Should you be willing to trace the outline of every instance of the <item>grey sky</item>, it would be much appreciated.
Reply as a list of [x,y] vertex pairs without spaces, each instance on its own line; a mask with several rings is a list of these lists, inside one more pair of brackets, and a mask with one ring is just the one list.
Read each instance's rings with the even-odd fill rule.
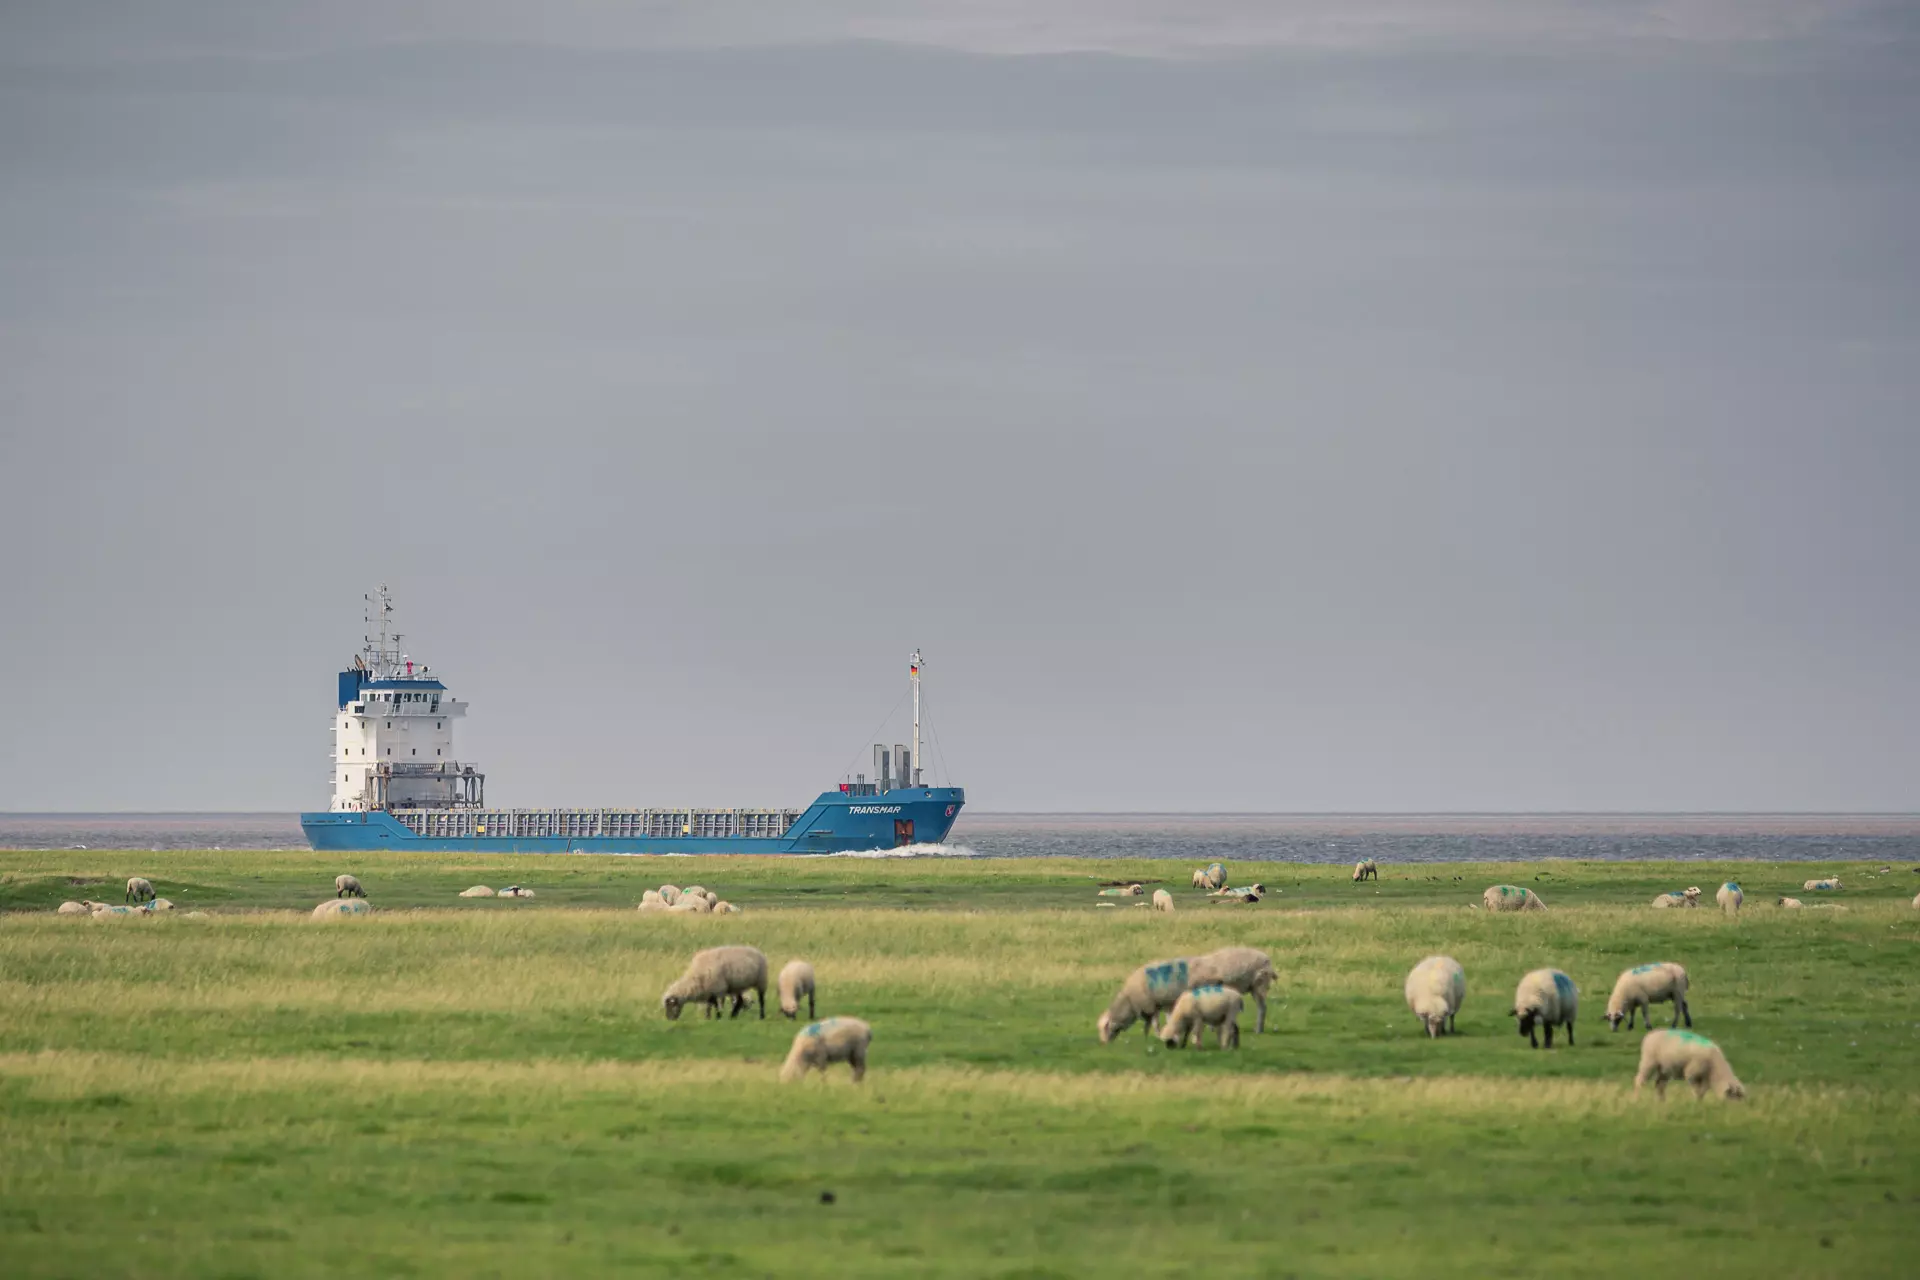
[[841,777],[904,685],[904,655],[928,650],[932,717],[954,779],[992,809],[1909,809],[1920,807],[1920,602],[1920,266],[1919,27],[1902,7],[1859,4],[965,4],[917,17],[878,2],[781,5],[778,21],[713,6],[11,3],[0,16],[0,651],[10,679],[0,809],[320,807],[326,796],[331,673],[358,647],[361,592],[391,582],[411,647],[475,705],[461,740],[502,804],[796,803]]

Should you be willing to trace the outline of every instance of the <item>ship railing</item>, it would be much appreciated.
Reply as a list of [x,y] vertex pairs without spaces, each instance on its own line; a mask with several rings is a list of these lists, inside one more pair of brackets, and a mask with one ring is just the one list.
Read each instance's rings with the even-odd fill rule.
[[391,815],[421,837],[446,839],[535,838],[558,839],[715,838],[776,839],[785,835],[805,811],[798,809],[568,809],[395,808]]

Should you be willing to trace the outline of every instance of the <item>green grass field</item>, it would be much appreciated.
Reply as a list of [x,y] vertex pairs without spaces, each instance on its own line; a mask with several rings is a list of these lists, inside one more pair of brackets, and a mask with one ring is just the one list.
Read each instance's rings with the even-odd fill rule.
[[[7,1276],[537,1275],[603,1273],[682,1275],[1610,1275],[1655,1267],[1715,1275],[1908,1275],[1920,1254],[1920,913],[1910,906],[1920,875],[1856,864],[1547,864],[1384,866],[1380,884],[1352,885],[1344,869],[1268,864],[1235,869],[1280,891],[1255,907],[1211,906],[1170,862],[417,856],[76,852],[0,853],[0,1251]],[[665,1022],[658,997],[694,949],[729,940],[815,963],[821,1014],[856,1013],[875,1024],[871,1074],[780,1086],[774,1077],[795,1028],[782,1018]],[[1253,1035],[1251,1001],[1239,1053],[1166,1051],[1134,1032],[1102,1047],[1093,1022],[1132,966],[1231,942],[1267,948],[1280,972],[1266,1035]],[[1697,1029],[1721,1043],[1751,1094],[1746,1103],[1632,1095],[1639,1033],[1610,1034],[1600,1016],[1617,972],[1650,959],[1688,965]],[[1506,1014],[1517,978],[1545,963],[1567,969],[1583,990],[1577,1047],[1530,1052]],[[1406,969],[1435,950],[1462,960],[1470,986],[1456,1039],[1427,1041],[1399,995]],[[127,874],[148,875],[181,912],[114,923],[52,916],[63,898],[118,898]],[[746,909],[732,917],[645,916],[631,909],[645,887],[695,878]],[[1654,892],[1734,877],[1748,889],[1746,913],[1648,910]],[[1170,879],[1176,914],[1095,907],[1099,881]],[[370,920],[308,921],[340,869],[360,875],[377,909]],[[1552,910],[1503,917],[1468,908],[1488,882],[1533,886]],[[1772,898],[1831,871],[1849,886],[1798,913],[1774,909]],[[519,881],[540,893],[532,902],[457,899],[461,887]]]

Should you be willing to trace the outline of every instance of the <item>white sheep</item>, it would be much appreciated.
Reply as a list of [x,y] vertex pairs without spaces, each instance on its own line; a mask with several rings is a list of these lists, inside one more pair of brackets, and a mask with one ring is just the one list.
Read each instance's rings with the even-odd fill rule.
[[797,1082],[811,1069],[818,1069],[824,1074],[829,1065],[842,1061],[850,1064],[852,1081],[857,1084],[864,1078],[872,1033],[870,1025],[862,1019],[841,1016],[810,1024],[797,1032],[780,1073],[781,1082]]
[[1654,1081],[1656,1093],[1663,1097],[1667,1080],[1682,1079],[1694,1086],[1697,1096],[1703,1096],[1711,1089],[1731,1101],[1746,1097],[1744,1087],[1734,1075],[1721,1049],[1710,1040],[1691,1031],[1657,1029],[1646,1035],[1642,1042],[1639,1067],[1635,1079],[1635,1092],[1650,1078]]
[[679,888],[670,884],[663,884],[658,892],[662,900],[670,907],[676,904],[682,892]]
[[529,899],[533,898],[537,895],[533,889],[517,885],[510,885],[499,890],[496,896],[504,898]]
[[1144,1020],[1143,1033],[1152,1036],[1154,1019],[1174,1005],[1191,984],[1189,978],[1192,960],[1185,957],[1145,964],[1128,976],[1106,1010],[1096,1022],[1100,1043],[1107,1043],[1136,1021]]
[[1212,890],[1224,887],[1227,882],[1227,873],[1223,864],[1216,862],[1211,864],[1199,873],[1199,879],[1196,886]]
[[1253,997],[1258,1008],[1256,1034],[1263,1033],[1267,1009],[1267,993],[1278,976],[1269,955],[1258,949],[1240,946],[1227,946],[1195,958],[1189,966],[1189,986],[1221,984]]
[[704,895],[683,891],[679,898],[668,909],[675,913],[698,914],[712,913],[713,905]]
[[807,961],[796,959],[787,963],[778,974],[777,984],[780,1012],[791,1020],[797,1016],[799,998],[803,995],[806,999],[809,1019],[815,1018],[815,976],[813,966]]
[[1518,1033],[1528,1038],[1532,1047],[1540,1047],[1535,1032],[1536,1027],[1545,1027],[1546,1048],[1552,1049],[1554,1026],[1565,1026],[1569,1046],[1574,1045],[1574,1024],[1577,1011],[1577,989],[1568,975],[1557,969],[1546,968],[1529,972],[1519,983],[1510,1015],[1517,1018]]
[[1802,908],[1804,904],[1799,899],[1786,896],[1779,896],[1776,901],[1776,907],[1795,909]]
[[764,1019],[767,982],[767,960],[762,952],[751,946],[732,945],[706,949],[695,953],[683,975],[667,988],[662,997],[663,1007],[669,1020],[676,1020],[685,1004],[692,1002],[703,1003],[707,1018],[718,1017],[721,1000],[731,997],[734,1002],[729,1016],[737,1017],[746,1004],[745,994],[750,990],[757,993],[760,1018]]
[[704,897],[708,896],[708,891],[704,887],[695,885],[686,887],[681,890],[682,895],[690,895]]
[[1916,894],[1912,904],[1915,909],[1920,909],[1920,894]]
[[1368,858],[1356,861],[1353,869],[1352,880],[1358,882],[1368,879],[1378,880],[1378,869],[1375,860]]
[[459,896],[463,898],[486,898],[495,896],[495,891],[490,887],[483,884],[476,884],[461,892]]
[[335,883],[335,892],[337,897],[366,898],[366,892],[356,876],[349,874],[336,875]]
[[1174,1005],[1159,1038],[1169,1047],[1184,1047],[1190,1034],[1196,1049],[1202,1047],[1204,1027],[1210,1026],[1215,1029],[1218,1046],[1223,1049],[1238,1048],[1240,1039],[1238,1021],[1243,1005],[1243,995],[1232,988],[1217,984],[1207,984],[1183,992]]
[[1136,883],[1121,886],[1105,887],[1098,890],[1098,896],[1111,896],[1124,897],[1141,896],[1144,892],[1143,885]]
[[1192,871],[1191,887],[1204,889],[1210,887],[1207,869],[1203,868],[1197,868]]
[[1456,1014],[1464,999],[1465,983],[1463,967],[1450,956],[1434,955],[1425,958],[1411,970],[1404,986],[1404,995],[1409,1008],[1422,1022],[1430,1039],[1453,1030]]
[[1608,1001],[1605,1017],[1613,1030],[1617,1031],[1623,1018],[1631,1030],[1637,1012],[1644,1025],[1650,1025],[1650,1006],[1659,1003],[1672,1003],[1675,1009],[1671,1026],[1678,1026],[1683,1016],[1690,1029],[1691,1016],[1687,998],[1689,979],[1685,968],[1675,963],[1657,962],[1638,966],[1624,971],[1619,975]]
[[644,913],[651,912],[671,912],[673,909],[657,896],[649,899],[645,898],[638,904],[637,910]]
[[641,903],[643,908],[649,903],[654,903],[662,906],[666,905],[658,890],[648,889],[643,892]]
[[151,909],[145,904],[126,905],[122,904],[95,903],[91,911],[91,917],[97,919],[119,919],[137,916],[144,917],[152,915]]
[[91,907],[85,903],[68,900],[60,904],[56,911],[56,915],[90,915],[92,911]]
[[1803,884],[1803,891],[1824,891],[1837,890],[1842,887],[1839,876],[1808,880]]
[[1726,914],[1737,914],[1744,900],[1743,891],[1737,882],[1730,881],[1724,883],[1716,893],[1716,901]]
[[148,910],[156,913],[173,911],[176,907],[171,901],[162,897],[158,897],[148,904]]
[[316,906],[310,915],[315,919],[330,919],[371,914],[372,909],[366,899],[349,899],[331,898]]
[[156,896],[156,891],[150,880],[139,876],[129,877],[126,883],[125,902],[134,903],[150,901]]
[[1171,912],[1175,910],[1174,898],[1166,889],[1156,889],[1152,897],[1152,909],[1156,911]]
[[1671,891],[1659,895],[1652,901],[1651,906],[1656,909],[1671,908],[1694,908],[1698,906],[1697,895],[1691,896],[1685,891]]
[[1544,902],[1530,889],[1509,885],[1501,884],[1488,887],[1482,894],[1482,905],[1489,910],[1505,912],[1524,911],[1541,911],[1546,909]]
[[736,914],[741,912],[741,908],[737,905],[725,900],[719,900],[712,905],[712,914]]

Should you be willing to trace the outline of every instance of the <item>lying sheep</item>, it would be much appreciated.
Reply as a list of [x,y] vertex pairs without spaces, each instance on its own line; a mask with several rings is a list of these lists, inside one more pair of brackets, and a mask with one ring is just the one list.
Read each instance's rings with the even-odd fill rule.
[[1255,884],[1239,887],[1225,887],[1214,891],[1208,896],[1219,897],[1234,897],[1261,896],[1266,892],[1264,884],[1254,883]]
[[1642,1042],[1639,1067],[1635,1079],[1636,1093],[1649,1078],[1653,1079],[1657,1094],[1663,1097],[1667,1080],[1682,1079],[1695,1087],[1696,1096],[1704,1096],[1711,1089],[1731,1101],[1746,1097],[1744,1087],[1733,1073],[1721,1049],[1710,1040],[1691,1031],[1657,1029],[1646,1035]]
[[1096,1023],[1099,1041],[1106,1044],[1136,1021],[1144,1020],[1143,1033],[1151,1037],[1155,1018],[1172,1007],[1191,984],[1189,978],[1192,961],[1187,957],[1145,964],[1130,974]]
[[683,888],[681,891],[682,896],[690,895],[702,897],[708,897],[708,892],[704,887],[695,885]]
[[679,898],[668,909],[673,912],[691,914],[707,914],[712,912],[713,906],[704,895],[683,892]]
[[122,904],[96,903],[91,910],[91,917],[95,919],[118,919],[132,917],[145,917],[153,915],[151,909],[145,904],[126,905]]
[[799,998],[804,995],[807,1001],[809,1019],[815,1018],[815,977],[814,970],[810,963],[798,958],[787,963],[779,973],[777,983],[780,1012],[791,1020],[797,1016]]
[[641,912],[669,912],[673,909],[657,896],[645,898],[637,905],[637,910]]
[[1135,883],[1123,886],[1105,887],[1098,890],[1098,896],[1118,896],[1122,897],[1139,896],[1145,892],[1141,884]]
[[504,898],[533,899],[536,895],[535,890],[517,885],[510,885],[499,890],[496,896]]
[[1837,890],[1842,887],[1840,878],[1838,876],[1809,880],[1804,883],[1802,891],[1824,891]]
[[155,912],[167,912],[175,909],[175,905],[168,899],[158,897],[148,904],[148,910]]
[[1227,986],[1254,998],[1258,1008],[1256,1034],[1263,1033],[1267,1009],[1267,994],[1278,975],[1268,954],[1255,948],[1239,946],[1222,947],[1193,960],[1189,967],[1189,986],[1216,984]]
[[[1785,896],[1777,897],[1776,903],[1776,907],[1795,909],[1804,907],[1799,899]],[[1920,902],[1920,898],[1915,901]]]
[[348,874],[337,875],[335,882],[335,892],[337,897],[365,898],[367,896],[363,887],[355,875]]
[[1240,1038],[1238,1021],[1243,1005],[1243,995],[1231,988],[1216,983],[1191,988],[1178,998],[1160,1035],[1161,1041],[1170,1047],[1184,1047],[1190,1034],[1196,1049],[1203,1047],[1204,1027],[1215,1028],[1217,1045],[1223,1049],[1238,1048]]
[[670,907],[676,904],[682,891],[677,887],[670,884],[663,884],[658,892],[662,900]]
[[797,1082],[811,1069],[818,1069],[824,1074],[829,1065],[839,1062],[849,1063],[853,1082],[858,1084],[864,1077],[872,1033],[870,1025],[862,1019],[851,1017],[835,1017],[803,1027],[796,1035],[780,1073],[781,1082]]
[[81,902],[71,901],[64,901],[56,910],[56,915],[90,915],[93,908]]
[[737,905],[722,899],[712,904],[712,914],[738,914],[742,909]]
[[1171,912],[1175,910],[1174,898],[1166,889],[1156,889],[1152,897],[1152,909],[1156,911]]
[[461,892],[459,896],[463,898],[483,898],[495,896],[495,890],[483,884],[477,884]]
[[1554,1026],[1565,1026],[1568,1046],[1574,1045],[1574,1023],[1577,1010],[1577,989],[1572,981],[1562,970],[1548,968],[1531,971],[1519,983],[1510,1015],[1517,1018],[1518,1033],[1528,1038],[1532,1047],[1541,1047],[1535,1035],[1535,1027],[1544,1027],[1546,1047],[1552,1049]]
[[1617,980],[1608,1001],[1605,1017],[1612,1030],[1617,1031],[1623,1018],[1631,1030],[1636,1013],[1640,1014],[1643,1025],[1650,1025],[1650,1006],[1659,1003],[1672,1003],[1675,1009],[1671,1026],[1678,1026],[1683,1016],[1690,1029],[1691,1016],[1687,998],[1689,980],[1685,968],[1675,963],[1658,962],[1642,965],[1623,971]]
[[662,997],[663,1007],[669,1020],[677,1020],[683,1006],[691,1001],[705,1004],[707,1018],[718,1017],[721,999],[731,997],[734,1003],[729,1017],[737,1017],[746,1004],[745,994],[749,991],[757,992],[760,1018],[764,1019],[767,982],[767,960],[762,952],[751,946],[732,945],[706,949],[695,953],[683,975],[667,988]]
[[1724,883],[1716,893],[1716,901],[1726,914],[1737,914],[1744,900],[1744,895],[1738,882],[1729,881]]
[[1482,894],[1482,904],[1486,909],[1504,912],[1546,910],[1545,904],[1531,889],[1502,884],[1488,887]]
[[146,878],[135,876],[127,880],[124,901],[129,903],[146,902],[157,896],[153,884]]
[[1658,895],[1650,905],[1656,909],[1665,908],[1693,908],[1698,906],[1697,896],[1691,896],[1685,891],[1672,891]]
[[1441,1033],[1454,1031],[1455,1016],[1464,999],[1465,981],[1463,967],[1450,956],[1428,956],[1413,968],[1405,982],[1404,995],[1409,1008],[1422,1022],[1430,1038],[1437,1038]]
[[1351,880],[1358,882],[1369,879],[1378,880],[1378,869],[1375,860],[1368,858],[1355,862]]
[[315,907],[311,914],[313,919],[330,919],[371,914],[370,904],[365,899],[347,899],[333,898],[325,901]]

